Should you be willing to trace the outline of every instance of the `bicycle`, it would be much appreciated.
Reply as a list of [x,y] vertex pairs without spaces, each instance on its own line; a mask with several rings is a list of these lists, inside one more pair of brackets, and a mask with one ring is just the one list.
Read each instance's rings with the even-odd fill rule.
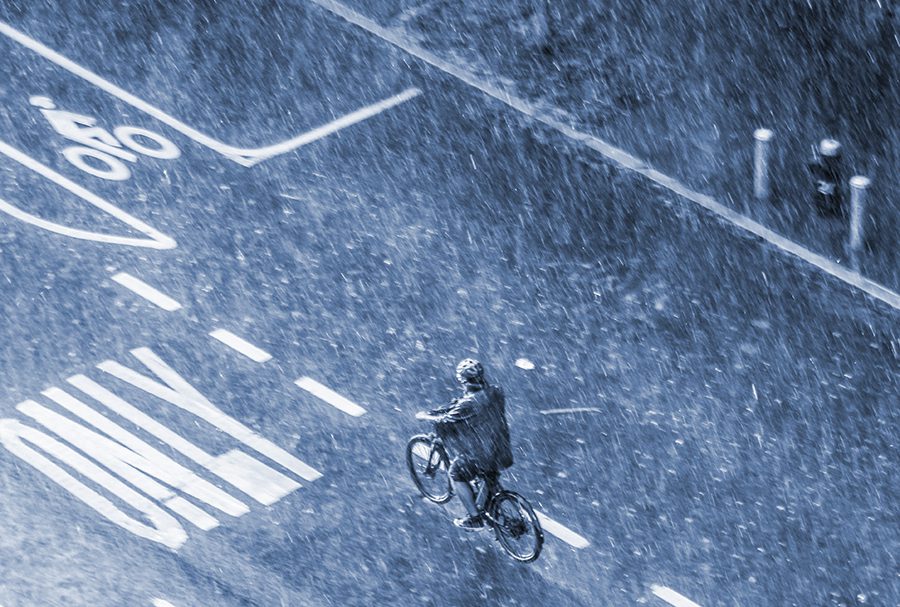
[[[499,481],[499,473],[490,477],[479,475],[472,483],[479,511],[506,553],[518,562],[531,562],[537,559],[541,551],[544,537],[540,522],[528,501],[517,493],[504,489]],[[448,471],[450,463],[449,457],[440,437],[433,431],[426,434],[417,434],[409,439],[406,449],[406,458],[408,469],[418,490],[427,499],[438,504],[447,503],[454,495]],[[415,418],[426,421],[435,421],[438,416],[419,411]]]

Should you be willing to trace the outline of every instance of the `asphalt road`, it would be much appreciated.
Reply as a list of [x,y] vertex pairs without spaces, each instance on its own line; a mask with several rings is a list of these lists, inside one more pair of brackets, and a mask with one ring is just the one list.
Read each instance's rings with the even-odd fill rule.
[[[175,15],[158,6],[68,2],[2,8],[2,20],[188,125],[235,146],[256,147],[287,139],[414,87],[422,94],[289,152],[244,167],[11,39],[0,37],[4,66],[0,139],[178,242],[165,250],[79,240],[4,215],[0,229],[0,303],[4,320],[2,418],[41,428],[15,406],[28,398],[63,413],[42,391],[83,373],[210,454],[238,448],[303,486],[267,506],[253,501],[147,432],[81,395],[84,402],[250,506],[207,532],[178,519],[188,538],[176,550],[135,534],[105,518],[8,448],[0,450],[0,605],[198,605],[545,604],[576,605],[667,604],[651,590],[665,585],[701,605],[897,605],[897,477],[898,313],[738,232],[634,175],[619,171],[508,109],[314,7],[202,5]],[[541,559],[525,566],[512,562],[486,534],[464,534],[449,524],[459,506],[435,507],[418,498],[401,461],[406,438],[421,428],[412,413],[450,398],[454,363],[477,355],[507,392],[516,463],[507,481],[543,512],[590,542],[578,549],[550,534]],[[46,95],[61,109],[97,117],[101,126],[134,125],[160,133],[181,148],[178,159],[139,158],[125,181],[105,181],[76,170],[58,152],[68,144],[28,101]],[[148,347],[219,409],[323,474],[309,483],[207,423],[95,367],[107,359],[151,375],[129,351]],[[0,199],[61,225],[106,233],[142,235],[7,155],[0,157]],[[136,276],[182,304],[166,312],[111,279],[120,271]],[[367,410],[352,417],[294,385],[308,375]],[[214,329],[229,330],[273,356],[257,363],[209,336]],[[70,468],[71,477],[115,501],[108,490]],[[535,362],[530,371],[513,364],[520,357]]]

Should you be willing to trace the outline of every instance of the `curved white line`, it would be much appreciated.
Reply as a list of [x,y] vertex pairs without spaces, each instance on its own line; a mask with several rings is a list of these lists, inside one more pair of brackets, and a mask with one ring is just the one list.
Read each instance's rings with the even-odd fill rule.
[[48,231],[73,238],[111,244],[157,249],[161,250],[174,248],[178,245],[175,240],[82,187],[57,172],[6,143],[0,140],[0,153],[19,163],[69,191],[105,213],[117,219],[133,229],[145,235],[149,238],[137,238],[104,234],[65,226],[28,213],[0,198],[0,211],[24,222]]

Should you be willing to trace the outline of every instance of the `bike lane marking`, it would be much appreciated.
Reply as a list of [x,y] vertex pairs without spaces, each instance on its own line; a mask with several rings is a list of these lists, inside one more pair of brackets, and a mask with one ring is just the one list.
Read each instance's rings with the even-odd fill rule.
[[278,155],[288,152],[371,117],[423,94],[419,88],[411,87],[398,94],[367,106],[293,138],[272,145],[253,148],[232,146],[202,133],[167,113],[105,79],[12,27],[6,22],[0,21],[0,33],[71,73],[126,103],[166,124],[194,141],[219,153],[238,164],[248,167]]
[[113,275],[111,279],[143,298],[166,311],[176,311],[182,308],[180,303],[139,279],[125,272],[121,272]]
[[360,417],[366,413],[365,409],[322,384],[308,377],[304,376],[294,382],[297,386],[336,408],[354,417]]
[[588,547],[590,543],[587,539],[556,521],[541,512],[536,510],[535,512],[544,530],[560,539],[576,549],[583,549]]
[[310,2],[389,43],[428,64],[556,131],[580,145],[587,146],[618,165],[640,174],[659,185],[715,214],[729,223],[766,241],[782,251],[799,258],[838,280],[858,289],[896,309],[900,309],[900,294],[792,241],[744,215],[718,202],[711,197],[692,190],[677,180],[651,168],[648,163],[599,138],[571,127],[537,105],[516,96],[480,78],[473,72],[444,60],[395,29],[389,29],[335,0],[307,0]]
[[699,607],[701,606],[685,597],[679,593],[667,587],[658,585],[652,585],[651,589],[654,595],[672,605],[675,607]]
[[271,354],[262,349],[239,337],[233,333],[224,329],[217,329],[209,333],[210,336],[238,352],[256,362],[261,363],[268,361],[272,358]]
[[28,213],[0,198],[0,211],[24,222],[51,232],[78,239],[111,244],[157,249],[162,250],[176,248],[177,244],[174,239],[156,230],[147,224],[79,185],[47,166],[10,145],[0,140],[0,153],[74,194],[86,202],[144,235],[148,238],[136,238],[98,233],[62,225]]

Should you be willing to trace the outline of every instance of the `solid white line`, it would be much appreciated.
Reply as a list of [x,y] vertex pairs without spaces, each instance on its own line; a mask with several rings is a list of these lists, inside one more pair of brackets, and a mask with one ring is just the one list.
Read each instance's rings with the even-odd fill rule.
[[226,330],[222,329],[217,329],[208,334],[214,338],[254,361],[261,363],[269,360],[273,357],[269,353],[257,347],[249,342]]
[[619,148],[601,139],[577,130],[558,120],[542,109],[481,79],[471,72],[441,59],[412,40],[393,29],[389,29],[334,0],[307,0],[317,5],[471,86],[577,142],[593,149],[612,161],[645,177],[716,214],[731,223],[767,241],[779,249],[800,258],[830,275],[858,289],[896,309],[900,309],[900,294],[803,247],[723,205],[710,197],[691,190],[677,180],[650,168],[647,163]]
[[540,412],[545,415],[558,414],[578,413],[593,412],[602,413],[602,410],[598,408],[586,407],[580,407],[578,408],[569,408],[555,409],[541,410]]
[[261,161],[297,148],[415,97],[421,93],[420,89],[411,88],[395,96],[362,109],[297,137],[273,145],[254,148],[244,148],[229,145],[202,133],[160,109],[139,98],[12,27],[7,23],[0,21],[0,33],[8,37],[64,69],[175,129],[196,142],[222,154],[232,160],[244,166],[251,166]]
[[656,585],[652,585],[651,588],[654,595],[663,600],[676,607],[700,607],[699,605],[668,587]]
[[139,279],[125,272],[121,272],[112,276],[112,279],[121,285],[166,311],[177,311],[182,307],[180,303]]
[[64,226],[30,214],[0,198],[0,210],[19,220],[55,233],[73,238],[111,244],[158,249],[171,249],[177,246],[175,240],[161,233],[143,222],[75,183],[43,164],[4,142],[0,140],[0,153],[19,163],[69,191],[88,203],[122,222],[131,228],[146,235],[147,239],[108,235]]
[[353,112],[319,127],[278,144],[252,150],[253,159],[248,161],[248,167],[273,157],[287,152],[325,137],[347,127],[365,120],[422,94],[422,90],[415,88],[409,88],[401,93]]
[[589,546],[589,541],[585,538],[544,514],[536,510],[536,514],[544,530],[553,535],[577,549],[583,549]]
[[357,417],[361,416],[366,413],[365,409],[349,400],[320,383],[308,377],[303,377],[293,382],[298,386],[313,395],[342,411],[352,416]]

